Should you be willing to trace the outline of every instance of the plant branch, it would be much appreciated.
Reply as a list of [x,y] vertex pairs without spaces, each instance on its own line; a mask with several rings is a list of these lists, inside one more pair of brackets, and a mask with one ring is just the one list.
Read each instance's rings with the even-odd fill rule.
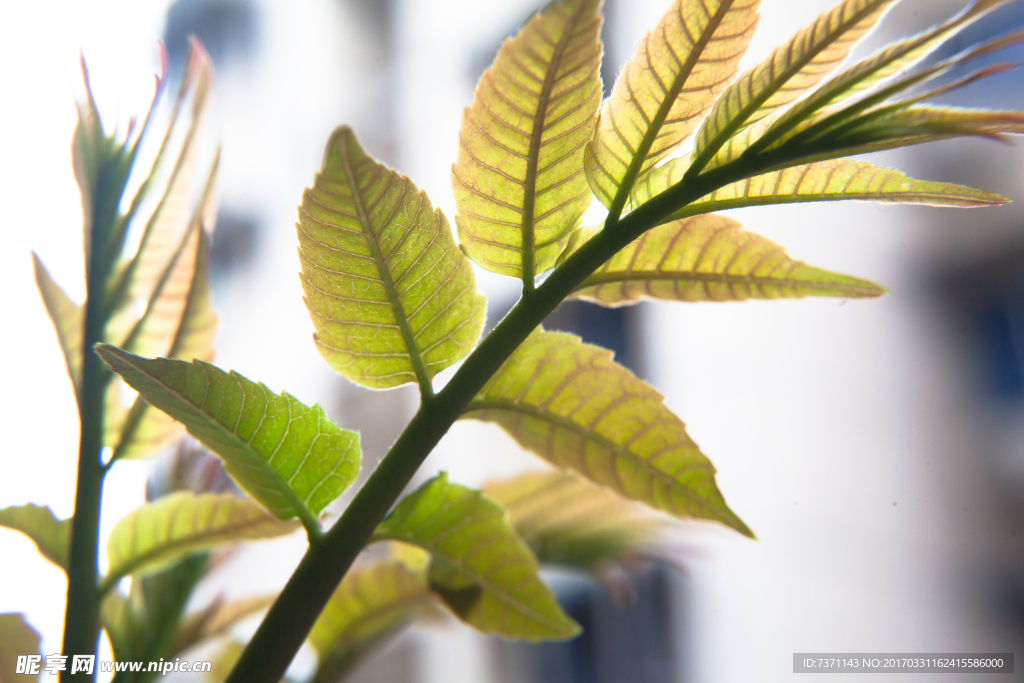
[[[101,460],[104,425],[104,398],[111,375],[109,370],[93,350],[93,345],[102,340],[107,318],[105,288],[113,266],[107,241],[118,220],[118,209],[127,176],[122,150],[116,150],[97,164],[96,187],[91,189],[93,210],[87,255],[85,318],[84,322],[82,380],[79,396],[80,442],[75,503],[69,556],[67,601],[63,639],[63,653],[69,656],[95,653],[99,634],[101,593],[98,581],[98,540],[103,481],[106,469]],[[93,675],[80,672],[74,675],[67,670],[61,673],[61,683],[92,681]]]
[[280,680],[330,596],[419,467],[488,380],[539,324],[570,294],[612,256],[648,230],[656,226],[680,208],[725,185],[762,173],[767,164],[779,164],[778,157],[771,160],[751,159],[738,160],[679,183],[617,221],[610,217],[605,228],[557,268],[530,296],[525,296],[479,345],[442,390],[422,406],[335,525],[324,536],[321,543],[310,547],[228,677],[227,683],[275,683]]

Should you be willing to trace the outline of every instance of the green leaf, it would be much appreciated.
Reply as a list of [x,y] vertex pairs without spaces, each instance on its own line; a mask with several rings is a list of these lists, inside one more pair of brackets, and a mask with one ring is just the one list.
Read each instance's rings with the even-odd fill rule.
[[[819,269],[789,258],[782,247],[759,235],[743,231],[736,220],[715,214],[708,214],[679,220],[651,229],[618,253],[590,276],[577,288],[573,297],[612,307],[637,303],[643,298],[676,301],[744,301],[750,299],[802,298],[808,296],[852,298],[869,298],[882,296],[887,292],[883,287],[864,280]],[[580,231],[575,233],[567,251],[568,255],[598,231]]]
[[766,59],[743,75],[724,92],[697,133],[693,155],[695,171],[711,168],[735,157],[715,156],[725,143],[743,128],[757,122],[798,99],[845,60],[857,42],[875,26],[895,0],[844,0],[774,50]]
[[315,340],[321,354],[335,370],[355,383],[382,390],[416,380],[424,393],[430,394],[430,378],[468,353],[479,337],[485,314],[485,299],[475,293],[475,279],[469,262],[455,246],[445,217],[411,181],[365,155],[349,127],[336,129],[327,146],[324,163],[313,187],[305,192],[299,212],[298,231],[303,284],[307,307],[316,329]]
[[329,659],[339,660],[410,621],[432,603],[434,598],[429,586],[426,567],[415,568],[400,560],[390,559],[351,570],[344,578],[324,608],[309,634],[309,641],[317,652],[322,662]]
[[624,499],[602,487],[598,487],[570,473],[554,471],[524,474],[513,478],[489,483],[483,489],[484,494],[504,506],[517,533],[528,543],[540,562],[572,566],[588,570],[638,554],[648,547],[662,524],[645,509]]
[[[160,299],[179,300],[165,305],[158,303],[156,307],[165,309],[173,326],[167,327],[147,312],[140,322],[140,338],[144,340],[148,337],[155,343],[143,345],[157,353],[163,352],[174,359],[211,361],[213,356],[213,342],[216,331],[217,319],[210,306],[210,287],[208,271],[208,236],[196,222],[182,245],[192,253],[190,266],[186,268],[188,279],[170,289],[158,288]],[[107,410],[111,425],[106,427],[108,443],[113,449],[112,460],[150,457],[175,441],[180,435],[180,425],[167,414],[150,406],[140,395],[127,412]],[[169,334],[169,339],[164,345],[156,340]]]
[[601,0],[566,0],[550,4],[531,19],[515,37],[504,42],[492,66],[481,77],[471,106],[465,109],[460,133],[458,161],[452,166],[451,179],[457,207],[456,222],[462,247],[471,259],[486,269],[523,279],[531,285],[534,276],[552,267],[570,232],[576,228],[591,199],[582,167],[583,148],[592,136],[601,99]]
[[379,526],[373,538],[397,540],[419,546],[431,553],[430,583],[459,617],[481,631],[529,641],[569,639],[579,634],[579,626],[561,610],[550,591],[539,579],[536,559],[508,522],[504,509],[477,491],[448,482],[447,475],[442,473],[405,498]]
[[107,545],[108,564],[107,585],[111,585],[124,576],[152,572],[183,556],[222,545],[249,540],[267,539],[287,534],[295,530],[295,525],[275,518],[252,500],[231,494],[197,494],[186,492],[176,492],[136,509],[117,522],[110,533]]
[[276,594],[250,597],[228,602],[218,598],[212,604],[182,620],[170,649],[169,656],[175,656],[205,641],[222,635],[237,623],[270,607],[276,599]]
[[586,151],[586,173],[593,191],[607,207],[618,198],[620,210],[635,180],[662,159],[694,132],[719,95],[732,81],[757,25],[760,0],[675,0],[656,27],[646,34],[615,83],[610,97],[604,104],[595,138]]
[[[817,162],[763,174],[725,186],[699,199],[671,216],[668,220],[728,209],[765,205],[831,201],[854,200],[967,208],[1002,204],[1010,201],[1000,195],[956,184],[919,180],[907,176],[899,171],[874,165],[868,162],[844,158]],[[686,159],[673,159],[649,174],[634,190],[633,201],[637,207],[681,180],[689,167]]]
[[58,520],[48,507],[31,504],[0,509],[0,526],[18,531],[29,537],[37,546],[40,553],[49,560],[66,571],[68,566],[68,555],[70,544],[71,520]]
[[40,655],[41,636],[25,620],[22,614],[14,613],[0,614],[0,680],[5,683],[9,681],[30,680],[26,676],[16,673],[18,657],[28,655]]
[[715,483],[715,469],[686,433],[683,423],[664,406],[662,396],[612,360],[612,352],[581,342],[577,336],[537,330],[515,351],[470,404],[463,417],[497,423],[520,444],[558,467],[570,469],[598,484],[607,486],[624,496],[678,516],[716,520],[746,535],[753,535],[743,522],[727,507]]
[[1001,140],[1005,134],[1024,134],[1024,112],[980,109],[933,105],[896,105],[871,111],[846,125],[841,131],[829,133],[829,145],[834,151],[822,154],[832,156],[879,151],[957,137],[978,136]]
[[82,307],[74,303],[51,277],[38,255],[33,252],[33,259],[36,282],[48,314],[53,324],[64,355],[69,376],[72,381],[74,390],[77,397],[81,380],[82,346],[84,318]]
[[[142,577],[134,577],[127,597],[115,591],[108,592],[101,607],[102,623],[118,661],[153,661],[170,658],[175,653],[170,649],[185,609],[198,583],[209,566],[209,556],[202,554],[187,557],[160,572]],[[145,683],[156,678],[156,672],[143,671],[137,675],[117,674],[114,681],[130,680],[134,683]]]
[[316,516],[354,481],[360,468],[359,434],[342,429],[330,421],[320,406],[306,407],[288,393],[274,394],[265,385],[254,383],[234,372],[228,373],[201,361],[188,362],[166,359],[142,359],[108,345],[98,345],[97,351],[104,361],[151,404],[183,423],[190,433],[224,460],[226,470],[238,484],[282,520],[297,516],[312,535],[319,528]]
[[[772,125],[769,135],[794,128],[798,122],[801,129],[814,124],[814,115],[883,83],[920,62],[951,37],[997,7],[1007,4],[1010,0],[981,0],[972,4],[956,16],[932,28],[888,45],[833,77],[809,96],[796,104]],[[926,76],[930,78],[945,72],[952,66],[977,57],[991,49],[987,47],[980,51],[971,50],[928,70]]]

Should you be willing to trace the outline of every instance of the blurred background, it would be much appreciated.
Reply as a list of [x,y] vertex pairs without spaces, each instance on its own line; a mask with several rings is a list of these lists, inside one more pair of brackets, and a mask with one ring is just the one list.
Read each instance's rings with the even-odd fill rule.
[[[735,215],[747,228],[785,245],[793,258],[877,281],[892,290],[882,301],[813,300],[732,304],[650,304],[610,311],[585,304],[563,305],[547,324],[616,350],[617,358],[659,389],[719,470],[718,482],[732,507],[759,535],[756,543],[709,524],[680,524],[672,536],[676,567],[637,574],[632,608],[617,607],[603,589],[567,575],[550,577],[566,607],[589,631],[571,644],[531,647],[489,640],[453,623],[408,632],[366,663],[353,680],[396,683],[493,682],[705,683],[790,680],[796,652],[1024,652],[1024,217],[1018,205],[968,211],[844,204],[742,210]],[[77,438],[76,410],[58,345],[33,283],[30,250],[36,250],[69,294],[82,299],[81,212],[68,154],[81,82],[76,59],[84,51],[107,123],[145,109],[159,65],[157,40],[166,42],[173,76],[180,68],[190,33],[202,39],[216,64],[215,110],[207,134],[222,145],[221,206],[212,249],[214,301],[221,317],[216,363],[323,406],[339,425],[361,430],[368,472],[417,407],[415,391],[367,392],[337,377],[315,351],[297,277],[295,207],[320,164],[324,143],[335,125],[350,123],[370,153],[410,176],[451,219],[455,210],[448,183],[461,114],[498,47],[538,6],[538,0],[152,0],[51,1],[0,5],[0,307],[3,391],[0,395],[0,504],[47,503],[63,518],[72,514]],[[924,178],[971,184],[1024,201],[1024,156],[1020,147],[963,139],[879,156],[876,161]],[[31,541],[0,529],[0,612],[23,612],[44,637],[43,652],[59,650],[66,585],[61,571],[38,558]],[[441,469],[468,485],[542,465],[492,425],[459,422],[423,467],[421,480]],[[241,596],[281,586],[302,554],[301,538],[251,547],[206,590]],[[669,0],[606,0],[605,89]],[[831,5],[831,0],[766,0],[748,64]],[[904,0],[857,53],[940,20],[962,7],[962,0]],[[103,529],[142,502],[151,463],[121,462],[107,480]],[[946,102],[1024,108],[1024,72],[1014,72],[959,91]],[[1024,26],[1024,2],[1017,2],[975,25],[941,52],[945,56],[985,37]],[[519,291],[514,281],[477,270],[492,324],[512,306]],[[1021,48],[991,61],[1024,59]]]

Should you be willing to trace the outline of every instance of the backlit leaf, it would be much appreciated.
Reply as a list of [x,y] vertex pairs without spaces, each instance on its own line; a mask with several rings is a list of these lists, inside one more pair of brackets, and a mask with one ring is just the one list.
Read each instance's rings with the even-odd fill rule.
[[472,105],[465,110],[460,134],[458,159],[452,168],[451,179],[457,207],[456,221],[463,250],[479,265],[493,271],[529,280],[553,266],[570,232],[576,228],[591,199],[582,167],[583,150],[593,132],[602,92],[599,71],[601,59],[601,0],[565,0],[550,4],[502,46],[493,65],[481,76]]
[[[117,660],[155,661],[172,657],[171,645],[185,609],[198,583],[210,565],[206,554],[195,554],[181,559],[165,569],[145,576],[133,576],[127,597],[113,589],[106,593],[101,610],[101,618]],[[144,671],[132,680],[147,683],[157,677],[157,673]]]
[[637,553],[650,543],[661,524],[647,509],[627,501],[605,488],[596,486],[570,473],[553,471],[519,475],[511,479],[495,481],[484,486],[483,493],[505,507],[515,531],[528,543],[540,562],[567,565],[587,569]]
[[74,303],[51,277],[37,254],[33,253],[33,259],[36,282],[48,314],[54,326],[66,362],[67,370],[77,397],[81,380],[82,346],[84,318],[82,307]]
[[[951,37],[992,10],[1012,0],[978,0],[950,20],[919,33],[888,45],[843,71],[826,82],[812,94],[792,107],[772,126],[772,132],[791,129],[798,121],[803,128],[813,124],[813,115],[883,83],[920,62]],[[981,56],[972,50],[947,61],[950,66]],[[949,67],[944,65],[931,70],[935,74],[946,71]]]
[[[867,281],[815,268],[789,258],[782,247],[761,236],[743,231],[737,221],[715,213],[678,220],[651,229],[618,253],[586,279],[574,293],[573,297],[612,307],[636,303],[644,298],[677,301],[740,301],[754,299],[802,298],[808,296],[825,296],[847,298],[882,297],[886,289]],[[579,230],[574,236],[566,253],[576,248],[597,231]]]
[[25,620],[23,615],[19,613],[0,614],[0,680],[4,683],[8,681],[15,682],[21,680],[32,680],[30,677],[17,673],[18,656],[35,655],[40,654],[41,636]]
[[58,566],[66,570],[68,565],[68,554],[70,545],[71,519],[58,520],[48,507],[31,504],[0,509],[0,526],[19,531],[29,537],[36,545],[42,555]]
[[357,384],[380,389],[417,381],[425,391],[435,374],[468,354],[480,334],[485,314],[485,299],[477,294],[471,265],[455,245],[445,217],[411,181],[365,155],[350,129],[342,126],[329,139],[323,167],[312,188],[306,191],[299,212],[298,231],[303,284],[307,307],[316,329],[315,340],[319,351],[335,370]]
[[269,608],[276,599],[277,595],[262,595],[232,601],[216,600],[206,608],[190,615],[182,620],[170,650],[170,656],[177,655],[198,644],[226,633],[229,629],[239,622]]
[[634,181],[693,133],[718,96],[732,81],[757,25],[760,0],[675,0],[655,28],[646,34],[616,81],[610,97],[604,104],[595,138],[586,151],[586,171],[592,190],[606,206],[610,206],[624,184],[620,201],[624,201]]
[[743,75],[722,94],[697,134],[693,157],[697,169],[711,168],[721,162],[715,156],[722,146],[741,129],[762,119],[799,98],[845,60],[857,42],[875,26],[895,0],[844,0],[774,50],[766,59]]
[[1024,112],[992,110],[923,104],[898,105],[880,108],[852,121],[839,134],[830,134],[829,143],[836,151],[828,154],[857,154],[873,151],[878,151],[956,137],[977,136],[999,139],[1006,134],[1024,134]]
[[419,546],[431,553],[430,584],[459,617],[481,631],[529,641],[569,639],[579,633],[579,627],[561,610],[550,590],[539,580],[537,561],[509,523],[503,509],[477,491],[448,482],[447,475],[442,473],[405,498],[379,526],[374,537],[401,541]]
[[152,572],[183,556],[222,545],[251,540],[274,538],[294,531],[295,525],[268,515],[265,509],[252,500],[231,494],[197,494],[186,492],[177,492],[137,508],[117,522],[111,532],[107,543],[108,569],[107,581],[111,583],[125,575]]
[[99,345],[96,350],[104,360],[151,404],[183,423],[188,432],[222,458],[226,471],[239,485],[282,520],[298,516],[309,531],[318,528],[316,516],[354,481],[360,464],[359,435],[336,426],[318,405],[308,408],[287,393],[275,394],[264,385],[255,383],[233,372],[228,373],[201,361],[188,362],[166,359],[146,360],[107,345]]
[[726,505],[716,485],[714,468],[686,433],[683,423],[664,406],[662,396],[612,359],[612,352],[584,343],[573,335],[537,330],[510,357],[470,404],[463,417],[497,423],[523,446],[557,466],[570,469],[596,483],[607,486],[625,496],[681,517],[692,517],[718,521],[750,536],[750,531]]
[[[208,270],[208,238],[204,230],[197,223],[184,247],[192,251],[188,282],[183,283],[180,293],[167,292],[167,297],[180,298],[180,303],[174,303],[173,318],[177,318],[173,328],[161,330],[160,337],[166,332],[171,336],[166,345],[158,344],[157,338],[151,337],[153,343],[144,345],[147,349],[164,348],[168,357],[188,361],[194,360],[211,361],[213,357],[213,342],[216,331],[217,319],[210,306],[210,288]],[[167,414],[150,406],[142,397],[137,397],[121,421],[112,427],[118,437],[109,443],[113,448],[112,459],[149,457],[155,454],[178,438],[182,427]],[[143,339],[149,338],[148,311],[141,321]]]
[[[997,205],[1009,201],[1000,195],[956,184],[919,180],[907,176],[899,171],[852,159],[836,159],[812,163],[763,174],[725,186],[699,199],[673,215],[672,219],[734,208],[775,204],[851,200],[957,207],[973,207]],[[688,167],[687,159],[673,159],[649,174],[634,190],[633,203],[639,206],[681,180]]]
[[[129,297],[128,301],[149,301],[155,288],[178,246],[184,231],[188,228],[192,211],[190,207],[201,144],[199,130],[205,115],[213,76],[212,61],[198,40],[191,40],[183,76],[169,123],[151,172],[138,196],[141,200],[154,187],[154,183],[166,172],[166,181],[159,199],[143,230],[135,257],[124,273],[124,293]],[[168,153],[172,151],[169,144],[176,129],[184,105],[188,100],[190,106],[183,137],[169,169],[163,168]]]
[[353,649],[374,641],[380,636],[410,621],[434,601],[434,596],[429,587],[426,567],[415,569],[400,560],[390,559],[354,569],[346,575],[324,608],[309,634],[309,641],[322,659],[341,659]]

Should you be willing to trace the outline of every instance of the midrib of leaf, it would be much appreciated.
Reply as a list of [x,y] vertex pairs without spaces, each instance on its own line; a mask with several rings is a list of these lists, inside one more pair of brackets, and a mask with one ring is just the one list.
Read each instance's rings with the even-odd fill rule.
[[[696,203],[672,215],[672,220],[707,214],[723,210],[756,206],[833,201],[891,201],[896,202],[906,198],[907,192],[894,192],[890,193],[859,193],[848,195],[824,193],[820,194],[809,194],[773,196],[768,195],[753,197],[747,196],[724,200],[713,199],[706,202]],[[949,195],[937,193],[913,192],[914,198],[934,199],[938,205],[942,205],[941,199],[949,199]],[[996,205],[1000,203],[998,195],[993,195],[988,205]],[[927,205],[927,201],[913,202]]]
[[535,287],[535,246],[534,242],[535,212],[535,197],[540,151],[546,123],[546,112],[566,45],[574,35],[574,31],[581,15],[587,6],[586,2],[580,2],[567,24],[556,46],[539,95],[537,111],[533,123],[528,154],[524,191],[522,230],[523,250],[521,263],[523,287],[525,292],[532,292]]
[[854,296],[878,292],[869,288],[837,283],[824,283],[785,277],[778,278],[683,271],[648,270],[640,271],[630,270],[621,272],[597,273],[588,278],[579,286],[580,290],[590,287],[627,281],[649,281],[653,279],[682,282],[693,281],[708,283],[737,284],[778,287],[823,287]]
[[[475,522],[488,519],[494,516],[489,510],[478,514],[461,518],[458,523],[428,540],[419,538],[410,533],[410,538],[402,538],[395,534],[394,539],[421,546],[433,555],[441,556],[444,562],[460,571],[513,610],[556,631],[562,626],[550,620],[542,614],[536,612],[491,582],[483,575],[468,566],[462,559],[437,548],[440,540]],[[445,502],[426,522],[428,524],[443,514],[454,505],[465,503],[463,497]],[[476,553],[488,546],[479,543],[471,552]],[[501,540],[501,535],[493,535],[491,539]],[[391,536],[379,535],[378,538],[387,538]]]
[[[133,560],[119,567],[117,573],[112,573],[105,577],[101,586],[101,592],[105,593],[117,583],[120,579],[133,573],[138,567],[142,566],[163,554],[193,544],[206,538],[229,534],[235,531],[242,531],[254,525],[266,523],[266,520],[255,520],[250,517],[245,520],[236,524],[209,529],[204,533],[193,535],[157,545],[148,552],[134,556]],[[166,528],[173,528],[176,519],[183,506],[179,506],[174,508],[166,522]],[[138,521],[132,525],[132,541],[130,547],[134,548],[138,540]]]
[[[648,152],[654,143],[660,130],[680,93],[683,86],[700,60],[702,54],[722,20],[731,8],[734,0],[724,0],[694,46],[652,120],[637,149],[630,163],[609,209],[608,225],[615,224],[630,196],[634,184],[647,157]],[[666,42],[674,57],[676,51]],[[682,22],[684,29],[687,23]],[[702,8],[707,6],[702,2]]]
[[[434,395],[431,380],[395,285],[366,212],[355,171],[351,164],[347,139],[343,135],[338,141],[343,145],[342,156],[346,174],[346,179],[349,185],[358,217],[386,293],[404,342],[419,385],[422,400],[427,401]],[[401,208],[400,202],[393,211]]]
[[[518,413],[554,424],[557,427],[573,432],[585,440],[591,441],[616,453],[634,463],[638,464],[651,473],[653,477],[664,480],[672,487],[673,491],[682,493],[702,507],[706,507],[705,502],[684,488],[679,487],[679,483],[672,475],[654,468],[649,461],[637,456],[625,447],[591,430],[568,419],[537,407],[511,402],[488,400],[472,400],[464,411],[464,415],[477,410],[500,410]],[[628,489],[625,482],[621,479],[617,468],[611,468],[624,489]],[[684,470],[677,470],[676,475],[694,468]]]
[[[791,78],[796,75],[819,54],[833,44],[835,40],[825,40],[798,59],[778,76],[771,80],[763,89],[761,94],[755,97],[709,142],[707,146],[694,160],[686,176],[691,177],[700,173],[706,164],[710,162],[725,143],[742,128],[749,117],[754,113]],[[877,0],[855,13],[848,22],[842,22],[834,35],[836,40],[877,9],[877,5],[888,0]]]

